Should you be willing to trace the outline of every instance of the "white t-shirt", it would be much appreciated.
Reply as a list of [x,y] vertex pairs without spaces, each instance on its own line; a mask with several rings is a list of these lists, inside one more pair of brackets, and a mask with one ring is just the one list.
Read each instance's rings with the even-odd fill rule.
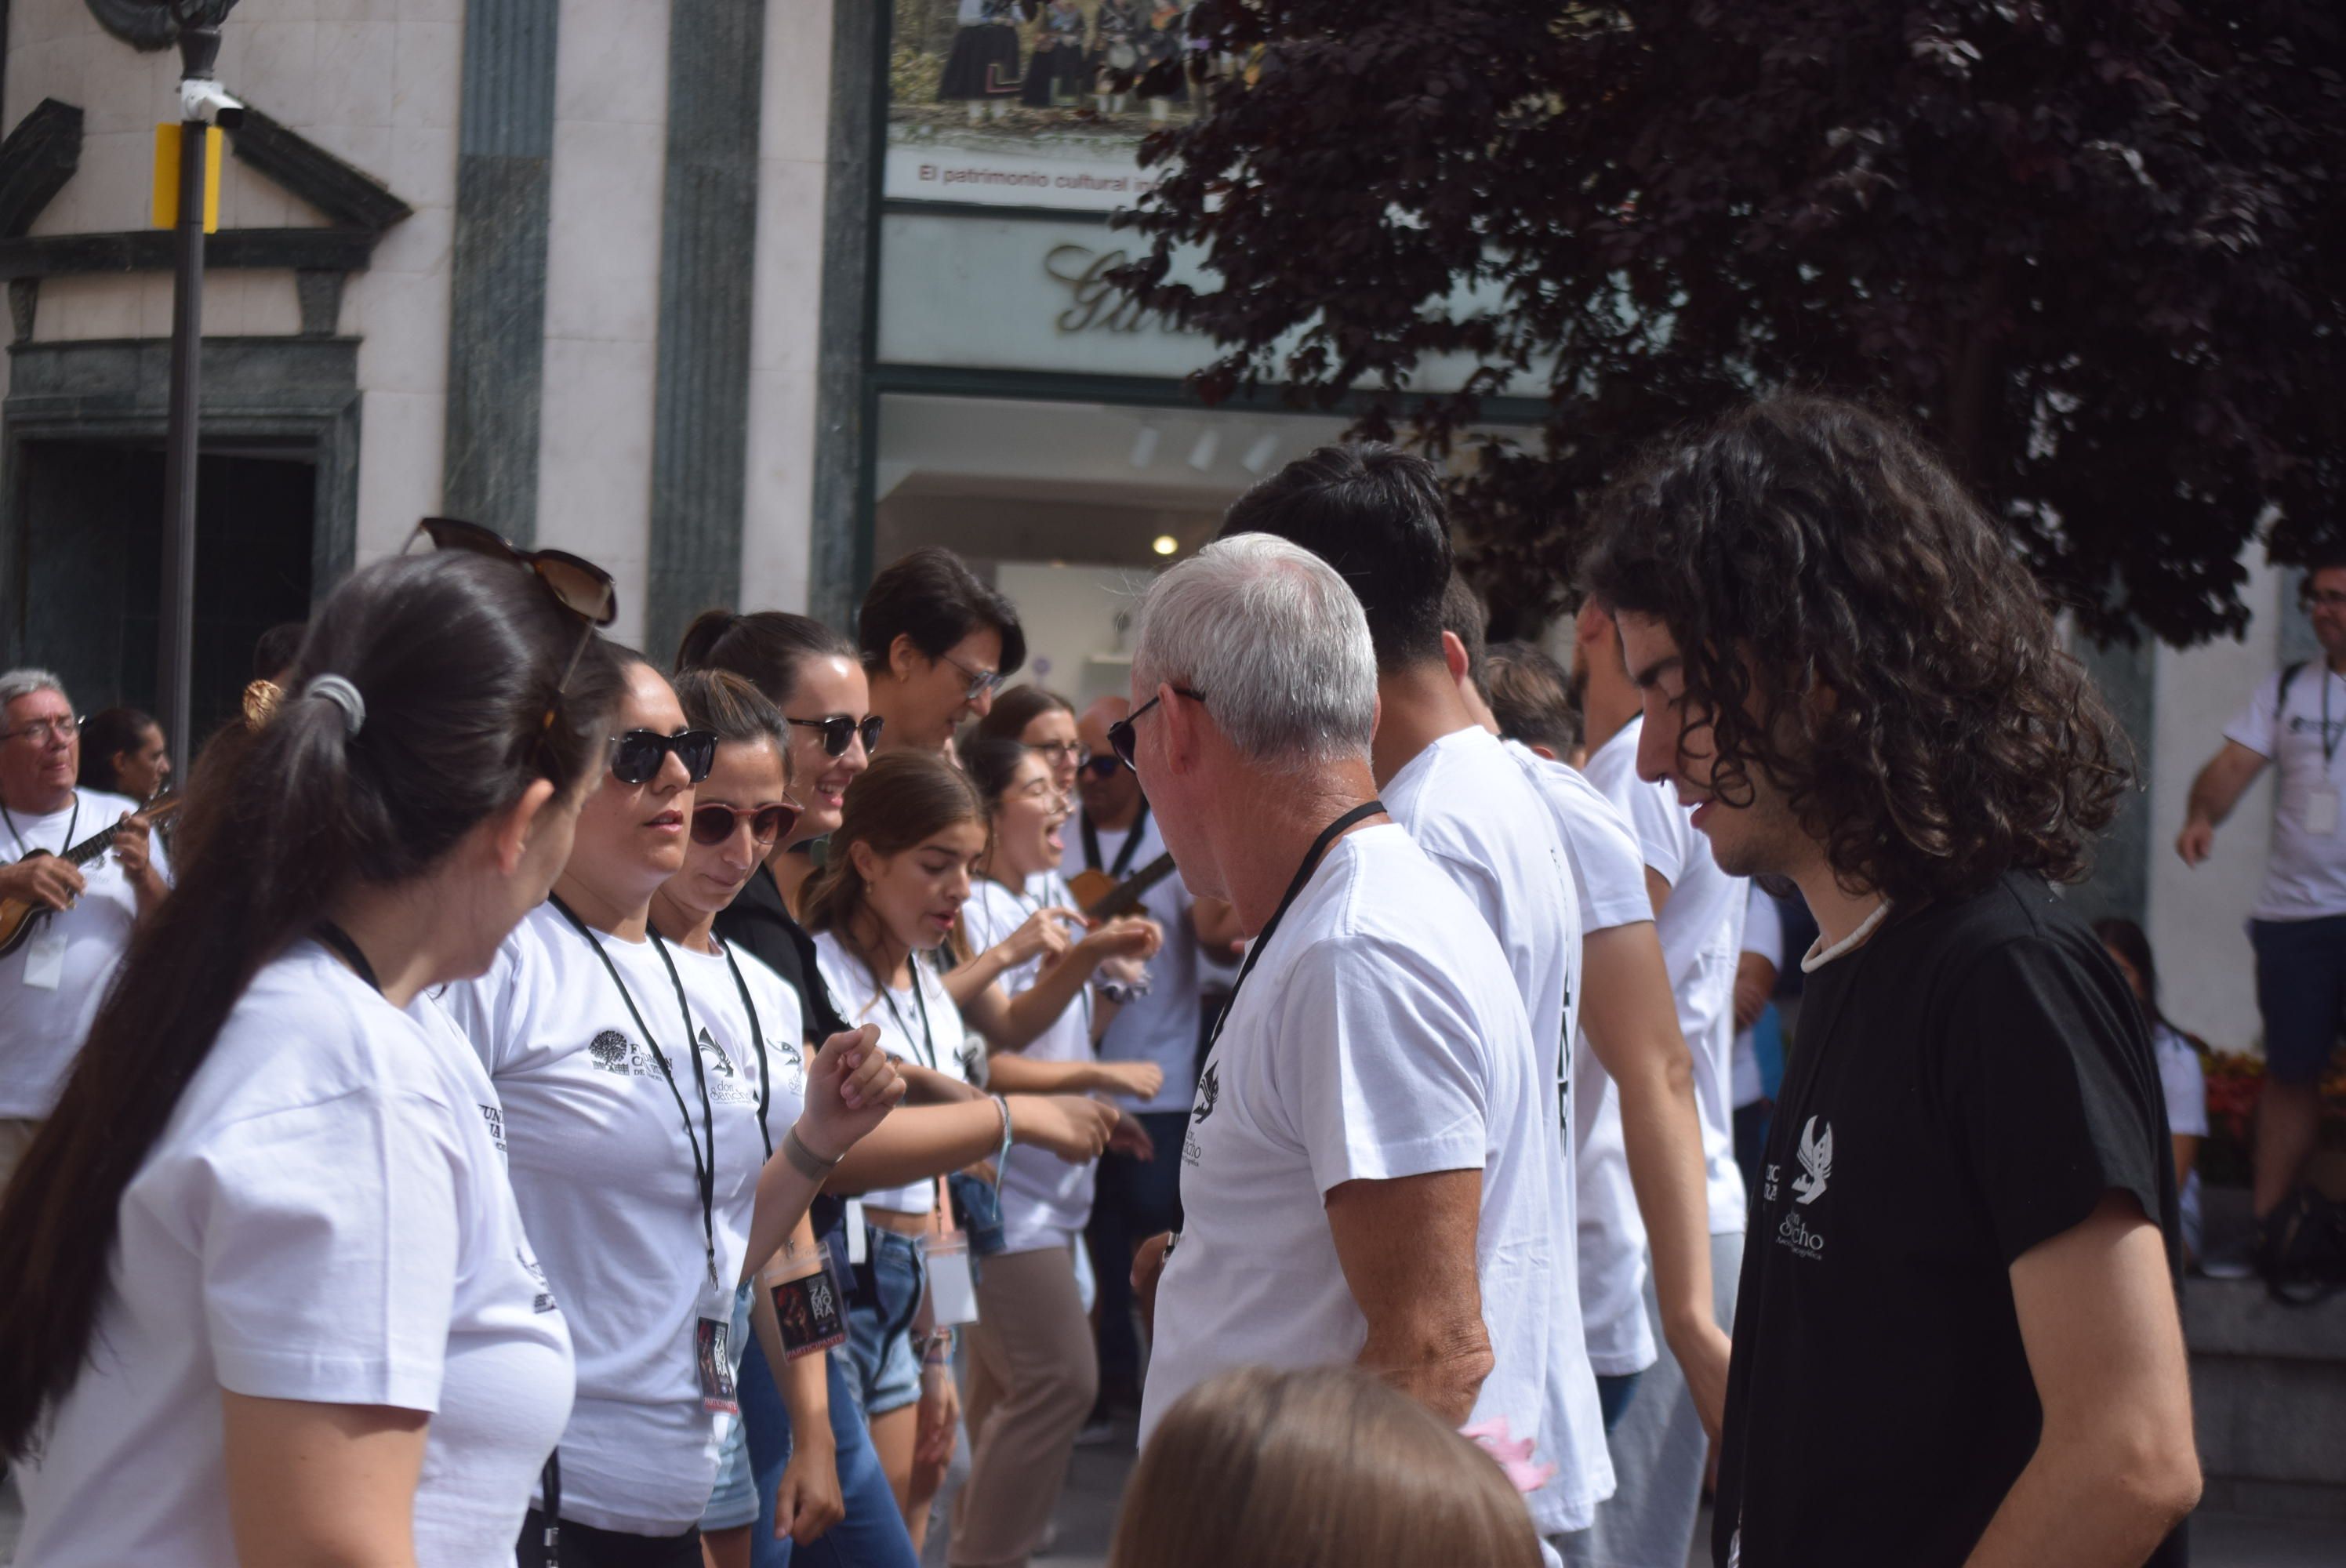
[[495,1104],[484,1075],[454,1038],[400,1013],[315,943],[304,940],[261,970],[235,1007],[119,1204],[117,1240],[88,1366],[56,1414],[39,1466],[22,1472],[28,1513],[17,1561],[47,1565],[236,1564],[227,1504],[221,1394],[431,1411],[413,1514],[417,1562],[426,1565],[508,1566],[532,1485],[572,1406],[571,1338],[532,1256],[485,1112]]
[[[699,1141],[704,1118],[676,985],[653,942],[595,934],[627,989],[624,997],[588,940],[549,901],[525,916],[482,978],[449,986],[437,1000],[469,1039],[496,1087],[519,1207],[556,1292],[567,1304],[577,1356],[578,1400],[560,1444],[563,1517],[597,1528],[642,1534],[678,1533],[702,1517],[730,1421],[703,1409],[693,1336],[709,1290],[701,1197],[679,1097]],[[665,944],[687,991],[714,1138],[712,1226],[726,1317],[741,1271],[765,1145],[757,1122],[758,1052],[724,960]],[[777,1143],[797,1116],[797,1074],[789,1065],[801,1013],[790,987],[749,954],[736,954],[759,1006],[772,1074],[768,1130]],[[649,1045],[665,1054],[675,1077],[672,1090]]]
[[[2179,1032],[2164,1023],[2153,1024],[2151,1035],[2164,1094],[2170,1131],[2173,1135],[2208,1136],[2209,1129],[2204,1068],[2197,1051]],[[2178,1220],[2186,1243],[2195,1255],[2199,1251],[2202,1217],[2200,1174],[2196,1164],[2178,1194]]]
[[[1749,896],[1740,953],[1761,956],[1780,972],[1785,962],[1781,916],[1774,899],[1754,883]],[[1764,1086],[1750,1029],[1738,1031],[1733,1046],[1731,1097],[1733,1107],[1739,1110],[1763,1098]]]
[[[1716,864],[1708,840],[1695,828],[1671,783],[1646,783],[1636,775],[1636,751],[1643,718],[1637,718],[1586,759],[1585,772],[1629,818],[1647,864],[1670,882],[1671,891],[1657,919],[1657,930],[1693,1066],[1697,1103],[1703,1125],[1710,1229],[1714,1235],[1741,1232],[1746,1223],[1746,1194],[1733,1152],[1731,1102],[1732,994],[1748,896],[1748,879],[1729,876]],[[1597,1179],[1627,1194],[1628,1180],[1626,1161],[1610,1162]],[[1592,1176],[1586,1161],[1580,1166],[1585,1192]]]
[[[1380,788],[1380,798],[1418,846],[1470,901],[1500,943],[1532,1027],[1537,1071],[1550,1087],[1549,1131],[1558,1184],[1560,1236],[1571,1236],[1576,1225],[1576,1200],[1568,1133],[1572,1102],[1570,1043],[1576,1033],[1581,950],[1580,895],[1548,801],[1495,736],[1470,726],[1443,736],[1422,750]],[[1575,1498],[1608,1496],[1614,1485],[1581,1314],[1576,1257],[1564,1247],[1549,1318],[1547,1412],[1540,1440],[1562,1470],[1555,1483],[1533,1499],[1533,1514],[1553,1530],[1571,1527],[1546,1522],[1550,1513],[1562,1517]]]
[[[1090,1218],[1096,1163],[1070,1164],[1044,1150],[1021,1145],[1011,1150],[1002,1173],[1001,1196],[1005,1254],[1066,1247],[1081,1233]],[[1006,938],[1040,908],[1049,907],[1041,894],[1015,892],[988,879],[978,882],[962,913],[972,942],[983,950]],[[1050,1026],[1017,1054],[1045,1062],[1089,1062],[1094,1059],[1091,1034],[1094,1001],[1087,985]],[[1042,966],[1039,956],[1004,974],[998,983],[1005,994],[1014,996],[1032,987]]]
[[[927,953],[915,953],[909,963],[914,984],[902,989],[879,987],[869,966],[842,944],[835,932],[815,934],[819,972],[851,1028],[876,1024],[882,1047],[893,1058],[920,1064],[968,1084],[984,1082],[984,1041],[968,1029]],[[861,1196],[866,1205],[909,1214],[927,1214],[934,1211],[937,1182],[933,1176],[896,1188],[871,1189]]]
[[[51,914],[31,940],[0,962],[0,1117],[38,1120],[50,1115],[88,1032],[107,987],[128,945],[137,913],[135,893],[110,850],[80,868],[87,887],[72,909]],[[121,795],[83,789],[65,810],[40,816],[10,813],[14,831],[0,822],[0,860],[14,861],[35,849],[57,853],[111,827],[138,804]],[[63,970],[54,989],[26,985],[36,942],[64,939]],[[149,835],[149,860],[168,881],[168,856],[159,836]]]
[[2266,881],[2250,917],[2269,921],[2300,921],[2346,913],[2346,826],[2332,810],[2333,830],[2318,833],[2312,805],[2318,792],[2346,790],[2346,762],[2324,755],[2324,728],[2334,752],[2346,750],[2346,681],[2318,658],[2300,668],[2289,687],[2286,713],[2280,712],[2280,672],[2266,677],[2248,706],[2225,728],[2225,737],[2275,762],[2278,772],[2278,795]]
[[[1607,1193],[1575,1192],[1577,1286],[1586,1354],[1595,1374],[1616,1377],[1641,1371],[1658,1359],[1658,1348],[1642,1305],[1647,1237],[1633,1196],[1626,1209]],[[1645,880],[1646,865],[1629,823],[1617,807],[1575,769],[1541,759],[1519,743],[1508,742],[1509,748],[1552,809],[1576,874],[1584,931],[1606,930],[1655,919]],[[1595,1142],[1626,1167],[1626,1149],[1617,1092],[1583,1031],[1575,1031],[1571,1143],[1576,1174],[1586,1165],[1586,1150]]]
[[[1195,901],[1178,872],[1163,877],[1144,894],[1139,911],[1160,925],[1164,940],[1158,954],[1149,961],[1149,993],[1120,1007],[1107,1025],[1098,1046],[1103,1060],[1148,1062],[1160,1067],[1164,1082],[1158,1095],[1145,1101],[1133,1096],[1117,1097],[1123,1109],[1138,1113],[1187,1113],[1195,1095],[1201,1026],[1198,945],[1191,921]],[[1127,875],[1139,873],[1167,851],[1152,812],[1138,824],[1139,840],[1130,858]],[[1062,872],[1070,877],[1088,868],[1080,815],[1065,829]],[[1095,830],[1103,871],[1111,870],[1122,856],[1132,831],[1100,830]]]
[[1325,1194],[1340,1184],[1475,1167],[1484,1173],[1475,1249],[1483,1313],[1495,1363],[1474,1404],[1474,1420],[1503,1417],[1562,1471],[1532,1502],[1544,1531],[1584,1527],[1614,1479],[1600,1440],[1591,1479],[1561,1445],[1586,1428],[1563,1433],[1554,1396],[1555,1314],[1572,1299],[1566,1170],[1556,1156],[1555,1094],[1544,1043],[1535,1044],[1503,952],[1456,885],[1395,825],[1362,828],[1334,843],[1256,959],[1205,1069],[1181,1152],[1185,1229],[1162,1278],[1141,1427],[1143,1440],[1183,1393],[1219,1371],[1247,1362],[1291,1367],[1350,1361],[1365,1343],[1366,1321],[1346,1285],[1325,1213]]

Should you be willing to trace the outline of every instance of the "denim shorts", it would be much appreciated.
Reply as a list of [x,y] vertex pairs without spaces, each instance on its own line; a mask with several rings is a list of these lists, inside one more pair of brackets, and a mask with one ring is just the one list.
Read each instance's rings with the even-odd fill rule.
[[915,1403],[920,1397],[921,1360],[913,1344],[911,1329],[922,1299],[925,1276],[915,1239],[874,1227],[867,1230],[869,1264],[878,1300],[851,1304],[849,1315],[849,1348],[854,1367],[859,1400],[867,1420]]
[[2265,1030],[2265,1050],[2269,1074],[2274,1083],[2300,1086],[2318,1084],[2332,1054],[2346,1020],[2346,916],[2330,916],[2302,921],[2250,921],[2249,934],[2257,962],[2257,993]]

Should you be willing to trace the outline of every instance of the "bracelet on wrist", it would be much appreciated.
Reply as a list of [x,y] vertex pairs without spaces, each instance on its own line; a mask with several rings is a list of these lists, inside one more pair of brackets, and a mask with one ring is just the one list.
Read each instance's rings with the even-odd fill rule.
[[836,1168],[843,1156],[826,1158],[815,1153],[800,1135],[797,1126],[793,1125],[786,1133],[781,1147],[782,1153],[795,1170],[811,1181],[821,1182]]

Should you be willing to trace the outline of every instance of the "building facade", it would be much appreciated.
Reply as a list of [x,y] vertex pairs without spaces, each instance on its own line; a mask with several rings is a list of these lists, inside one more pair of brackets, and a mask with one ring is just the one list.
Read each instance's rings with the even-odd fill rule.
[[[422,514],[454,514],[600,561],[624,584],[618,635],[659,657],[692,613],[713,603],[805,609],[844,626],[873,565],[931,541],[962,551],[1023,606],[1036,677],[1079,700],[1123,687],[1127,596],[1153,565],[1195,548],[1251,480],[1341,432],[1342,421],[1260,401],[1205,409],[1181,385],[1210,347],[1122,302],[1102,280],[1128,243],[1108,219],[1148,188],[1139,139],[1188,113],[1181,4],[1145,0],[242,0],[225,22],[219,76],[256,112],[230,138],[205,301],[205,425],[199,512],[197,726],[227,711],[260,628],[298,616],[349,566],[402,548]],[[0,372],[0,656],[58,667],[89,707],[152,697],[170,286],[168,237],[149,227],[154,123],[176,115],[177,53],[140,53],[106,30],[87,0],[0,0],[0,260],[13,332]],[[2145,920],[2163,961],[2170,1014],[2220,1045],[2254,1041],[2253,969],[2241,925],[2260,874],[2272,804],[2260,785],[2196,873],[2171,854],[2190,778],[2259,675],[2310,646],[2290,576],[2255,566],[2247,591],[2257,615],[2245,643],[2090,654],[2141,755],[2144,780],[2081,900]],[[1535,418],[1536,382],[1491,408],[1499,425]]]

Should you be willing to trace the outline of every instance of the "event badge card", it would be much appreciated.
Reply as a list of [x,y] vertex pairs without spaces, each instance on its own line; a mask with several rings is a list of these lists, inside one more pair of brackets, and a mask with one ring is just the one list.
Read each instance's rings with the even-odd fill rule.
[[2305,831],[2312,836],[2328,837],[2336,835],[2340,828],[2341,813],[2341,793],[2334,785],[2324,784],[2310,790],[2306,799],[2303,819]]
[[704,1410],[723,1414],[740,1413],[731,1343],[733,1293],[713,1285],[705,1290],[701,1308],[695,1324],[695,1354]]
[[820,1245],[794,1257],[787,1251],[765,1270],[764,1278],[778,1318],[787,1359],[792,1360],[843,1344],[847,1338],[843,1304],[827,1259],[826,1249]]
[[64,933],[49,922],[27,944],[23,983],[26,988],[51,991],[57,990],[61,983],[67,942]]
[[926,1262],[935,1326],[955,1327],[978,1321],[979,1313],[968,1249],[964,1234],[957,1231],[923,1238],[922,1247]]

